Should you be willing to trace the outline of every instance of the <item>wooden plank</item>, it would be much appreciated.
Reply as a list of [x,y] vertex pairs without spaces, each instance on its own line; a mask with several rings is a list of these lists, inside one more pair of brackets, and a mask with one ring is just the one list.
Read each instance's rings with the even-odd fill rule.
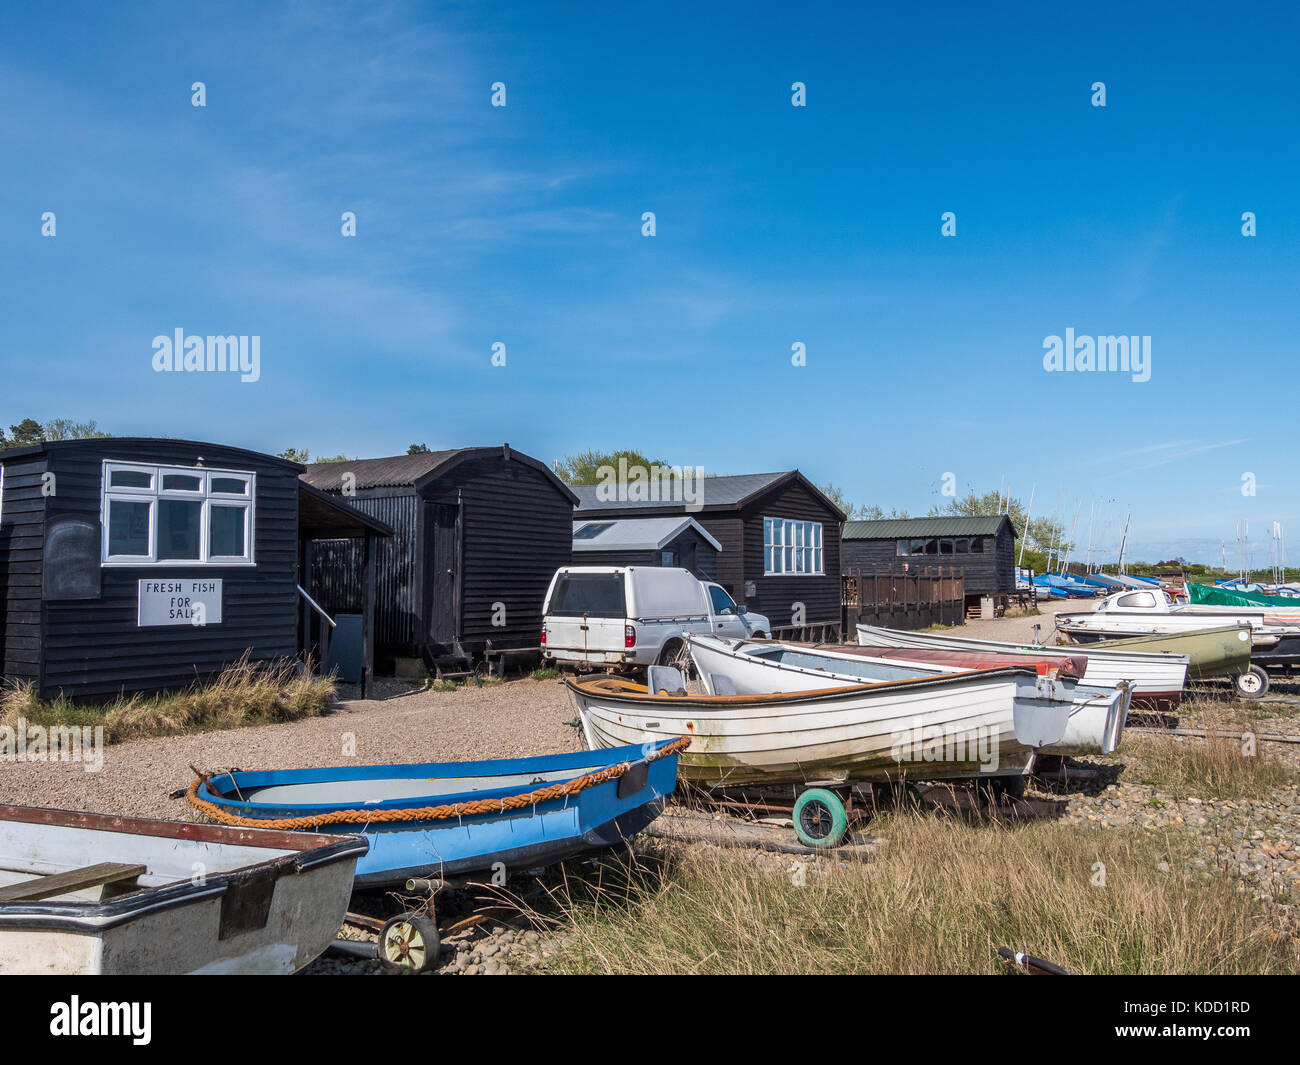
[[43,876],[0,887],[0,902],[35,901],[91,888],[135,879],[147,872],[147,866],[109,862],[93,865],[48,876]]

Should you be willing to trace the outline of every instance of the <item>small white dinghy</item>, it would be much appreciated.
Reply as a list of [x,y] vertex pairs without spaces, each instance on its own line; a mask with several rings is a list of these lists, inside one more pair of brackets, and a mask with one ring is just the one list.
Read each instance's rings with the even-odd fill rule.
[[[957,675],[976,670],[1016,665],[1039,674],[1039,681],[1050,680],[1058,698],[1068,701],[1071,707],[1065,731],[1055,740],[1039,747],[1039,754],[1060,756],[1111,753],[1119,744],[1132,696],[1131,684],[1122,680],[1110,686],[1085,685],[1065,670],[1074,664],[1070,657],[1016,657],[999,654],[969,654],[969,661],[962,662],[963,655],[946,656],[950,661],[892,660],[886,650],[883,657],[772,641],[728,641],[710,636],[689,635],[688,645],[706,691],[716,691],[712,678],[719,678],[738,694],[803,691],[837,685],[850,686],[883,679],[882,667],[890,667],[893,677]],[[1018,698],[1033,690],[1022,683]]]
[[0,805],[0,974],[273,974],[297,972],[326,950],[344,922],[357,860],[367,852],[364,838],[215,826]]
[[[688,736],[692,745],[678,757],[682,778],[710,787],[761,784],[886,781],[906,775],[928,780],[1024,776],[1038,749],[1061,741],[1072,704],[1058,681],[1022,667],[929,674],[888,662],[871,666],[871,679],[843,685],[831,676],[784,691],[773,687],[762,693],[720,693],[717,676],[711,677],[711,694],[688,694],[677,670],[667,670],[672,687],[662,688],[652,666],[651,689],[614,676],[565,681],[580,715],[588,747],[595,749]],[[691,637],[691,650],[699,662],[699,639]]]
[[894,630],[889,628],[858,624],[857,637],[859,645],[910,649],[938,649],[1023,655],[1035,658],[1087,658],[1086,682],[1091,686],[1112,687],[1125,679],[1133,686],[1133,701],[1147,708],[1165,712],[1177,710],[1189,671],[1188,655],[1119,649],[1109,650],[1095,645],[1045,646],[976,639],[957,634]]

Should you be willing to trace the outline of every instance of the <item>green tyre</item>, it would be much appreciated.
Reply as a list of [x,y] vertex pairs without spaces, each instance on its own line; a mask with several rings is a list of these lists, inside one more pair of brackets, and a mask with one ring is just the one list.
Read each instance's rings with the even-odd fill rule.
[[801,792],[792,811],[796,835],[804,845],[814,848],[833,848],[842,842],[848,830],[848,816],[843,802],[834,792],[820,788],[812,788]]

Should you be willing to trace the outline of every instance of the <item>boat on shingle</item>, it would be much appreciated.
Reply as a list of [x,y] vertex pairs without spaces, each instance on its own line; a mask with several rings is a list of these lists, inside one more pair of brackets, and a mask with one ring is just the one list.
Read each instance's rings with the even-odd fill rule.
[[998,653],[858,647],[817,647],[770,641],[730,641],[708,636],[691,636],[688,644],[704,685],[713,686],[713,678],[723,678],[730,687],[741,694],[808,690],[832,685],[849,686],[882,678],[882,666],[892,667],[889,676],[902,669],[904,676],[958,675],[972,671],[1003,668],[1034,670],[1041,682],[1048,679],[1057,695],[1070,702],[1069,719],[1063,736],[1039,748],[1039,753],[1054,755],[1111,753],[1118,745],[1131,700],[1131,686],[1122,681],[1110,686],[1089,686],[1081,681],[1088,665],[1084,656],[1018,656]]
[[285,832],[0,805],[0,974],[274,974],[298,971],[322,953],[335,937],[347,911],[356,863],[366,850],[366,842],[356,836]]
[[[680,758],[682,778],[709,787],[826,782],[889,781],[908,775],[928,780],[1024,776],[1037,749],[1062,739],[1072,704],[1058,681],[1021,666],[936,675],[885,662],[864,666],[873,679],[845,686],[831,677],[800,690],[743,694],[692,694],[683,687],[661,688],[652,675],[653,690],[624,678],[602,677],[565,681],[581,717],[586,741],[593,750],[688,736],[692,745]],[[693,654],[700,639],[691,638]]]
[[509,872],[531,870],[628,840],[658,816],[677,779],[677,752],[688,744],[671,737],[659,742],[594,751],[488,761],[230,772],[199,779],[189,790],[191,804],[224,824],[262,824],[284,829],[355,832],[365,837],[371,849],[357,864],[355,886],[365,888],[402,884],[411,878],[462,878],[503,866]]

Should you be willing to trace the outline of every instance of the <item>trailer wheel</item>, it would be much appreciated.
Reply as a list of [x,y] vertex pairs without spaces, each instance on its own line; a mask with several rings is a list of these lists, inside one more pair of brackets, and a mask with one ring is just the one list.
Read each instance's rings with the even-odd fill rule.
[[385,922],[379,935],[377,955],[386,968],[395,972],[423,972],[437,967],[440,947],[440,936],[436,925],[427,915],[407,913],[392,918]]
[[821,787],[804,790],[799,796],[793,810],[793,818],[796,834],[802,843],[812,848],[832,848],[841,843],[847,833],[848,819],[844,802],[834,793]]
[[1234,687],[1240,696],[1247,699],[1257,699],[1266,694],[1269,688],[1269,677],[1267,671],[1257,665],[1251,665],[1247,672],[1237,675],[1234,679]]

